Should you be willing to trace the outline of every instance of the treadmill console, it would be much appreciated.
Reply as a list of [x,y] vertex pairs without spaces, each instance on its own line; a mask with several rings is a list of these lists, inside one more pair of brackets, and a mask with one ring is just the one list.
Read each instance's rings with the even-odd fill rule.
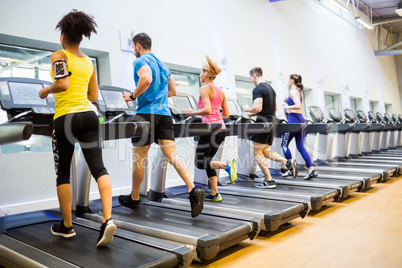
[[192,117],[187,116],[187,113],[188,109],[198,110],[198,107],[195,99],[192,95],[188,94],[181,93],[177,93],[177,95],[172,97],[168,98],[169,107],[171,111],[174,121],[179,123],[180,122],[190,121],[195,122],[201,122],[201,118],[198,116],[190,116]]
[[351,109],[346,109],[344,110],[345,114],[345,120],[346,118],[349,122],[353,123],[356,122],[357,119],[355,114],[354,113]]
[[227,102],[229,110],[229,120],[224,120],[226,121],[234,123],[249,123],[251,118],[250,117],[249,115],[244,112],[242,107],[239,101],[234,99],[227,99]]
[[396,122],[392,116],[390,114],[386,113],[385,112],[384,117],[385,121],[389,124],[395,124]]
[[105,116],[105,120],[114,121],[121,118],[126,119],[131,116],[135,115],[136,107],[136,101],[126,102],[123,97],[123,94],[131,92],[129,90],[117,87],[100,85],[99,88],[98,100],[95,104],[102,115]]
[[309,112],[312,119],[314,123],[323,123],[325,118],[323,113],[319,107],[317,106],[310,106],[309,108]]
[[329,116],[331,120],[337,123],[340,123],[342,120],[342,116],[338,110],[339,109],[333,108],[329,108],[328,110]]
[[50,135],[52,126],[53,118],[55,111],[55,99],[53,94],[49,94],[47,98],[43,99],[39,98],[39,91],[43,88],[52,84],[51,82],[35,79],[11,77],[2,77],[0,80],[0,102],[1,108],[7,112],[8,122],[14,122],[29,121],[34,124],[34,134],[39,134]]
[[357,117],[360,123],[367,123],[368,121],[367,117],[363,111],[362,110],[358,110],[357,113]]
[[371,122],[373,123],[377,123],[377,121],[375,113],[371,111],[368,112],[368,117]]
[[387,123],[385,119],[381,113],[377,112],[376,115],[377,121],[380,123]]

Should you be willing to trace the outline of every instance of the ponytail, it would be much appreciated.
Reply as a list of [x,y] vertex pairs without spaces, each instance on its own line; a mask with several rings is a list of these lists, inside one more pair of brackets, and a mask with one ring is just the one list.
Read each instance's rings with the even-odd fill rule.
[[291,76],[290,74],[290,79],[293,80],[294,83],[302,92],[304,88],[304,86],[302,82],[302,76],[297,74],[292,74]]

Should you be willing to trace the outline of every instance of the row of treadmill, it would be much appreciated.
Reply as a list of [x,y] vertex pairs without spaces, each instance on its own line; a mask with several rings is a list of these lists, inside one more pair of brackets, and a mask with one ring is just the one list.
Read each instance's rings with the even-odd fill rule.
[[[118,204],[116,195],[113,199],[113,220],[118,227],[113,244],[103,248],[97,248],[95,244],[102,218],[100,200],[89,200],[91,176],[81,151],[76,151],[72,166],[73,208],[75,217],[73,221],[77,236],[69,240],[53,236],[49,227],[62,218],[59,209],[37,211],[0,217],[0,266],[11,267],[122,267],[127,265],[138,267],[188,267],[192,262],[214,259],[220,252],[243,241],[278,230],[280,226],[299,218],[304,218],[311,211],[318,211],[331,202],[341,201],[357,191],[364,191],[401,173],[401,134],[402,116],[369,113],[367,117],[361,110],[355,113],[347,109],[343,117],[337,109],[328,109],[329,118],[325,119],[320,107],[309,107],[312,121],[305,124],[286,124],[285,120],[276,124],[277,136],[271,149],[280,152],[280,138],[283,133],[307,130],[306,147],[313,151],[315,168],[320,176],[307,181],[302,179],[307,170],[300,155],[296,156],[299,164],[299,176],[295,179],[283,178],[272,162],[270,171],[277,185],[277,189],[258,189],[253,186],[264,178],[253,160],[249,136],[255,133],[269,133],[273,127],[273,123],[256,123],[243,114],[241,105],[236,100],[227,100],[231,116],[226,123],[228,137],[237,136],[238,148],[238,183],[231,184],[229,178],[220,176],[218,189],[223,198],[222,202],[204,202],[203,214],[191,219],[187,188],[183,185],[166,187],[166,165],[159,165],[147,171],[141,189],[141,211],[133,211]],[[42,101],[38,96],[39,90],[50,83],[45,81],[21,78],[0,78],[0,107],[7,112],[9,121],[0,125],[0,144],[12,143],[29,139],[32,134],[51,136],[55,100],[52,94]],[[99,99],[95,105],[104,119],[101,130],[103,141],[132,138],[146,134],[150,125],[145,122],[130,122],[135,112],[135,102],[125,102],[121,95],[130,90],[109,86],[99,86]],[[196,102],[193,96],[181,94],[168,99],[173,117],[176,138],[189,138],[195,142],[199,136],[212,134],[221,128],[220,124],[203,124],[198,117],[185,117],[188,108],[197,109]],[[197,186],[204,187],[208,192],[208,182],[205,171],[194,170],[194,179]],[[159,150],[155,157],[162,161],[166,161]],[[222,150],[215,157],[222,158]]]

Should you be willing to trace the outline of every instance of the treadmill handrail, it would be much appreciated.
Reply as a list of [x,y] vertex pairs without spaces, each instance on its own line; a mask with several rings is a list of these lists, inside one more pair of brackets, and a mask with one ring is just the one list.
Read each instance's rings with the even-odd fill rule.
[[326,133],[333,127],[333,123],[328,124],[324,123],[314,123],[312,124],[307,124],[306,129],[306,133]]
[[1,124],[0,127],[0,145],[17,142],[24,140],[28,140],[31,136],[33,132],[33,124],[30,122],[20,122],[16,123],[9,123]]
[[128,138],[137,137],[141,137],[145,133],[149,131],[150,126],[149,122],[113,122],[115,123],[100,124],[100,128],[102,140],[110,140]]

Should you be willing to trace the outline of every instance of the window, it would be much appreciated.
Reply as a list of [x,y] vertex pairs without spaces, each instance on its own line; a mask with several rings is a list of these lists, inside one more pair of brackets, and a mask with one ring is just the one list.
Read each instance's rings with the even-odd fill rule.
[[253,83],[251,81],[247,81],[236,79],[235,83],[236,89],[237,100],[241,103],[242,107],[247,104],[247,105],[251,106],[253,105],[252,96],[252,91],[255,87]]
[[[29,48],[0,44],[0,77],[21,77],[38,79],[52,82],[50,75],[51,62],[50,57],[53,51],[42,50],[38,49]],[[95,67],[95,70],[97,70],[97,63],[96,59],[90,57]]]
[[342,112],[342,108],[340,99],[340,95],[338,95],[324,94],[325,104],[325,115],[328,119],[328,109],[330,108],[334,108],[338,109],[338,111]]
[[357,111],[358,110],[357,107],[356,99],[350,99],[350,107],[353,112]]
[[370,111],[375,112],[373,113],[377,112],[377,107],[378,109],[377,105],[378,107],[378,102],[376,101],[369,101]]
[[171,70],[171,74],[175,82],[177,92],[189,94],[194,96],[197,101],[199,97],[199,89],[201,85],[200,82],[199,78],[199,74],[195,73],[190,73],[178,71],[175,71]]
[[387,114],[388,113],[390,115],[392,115],[393,111],[393,109],[392,104],[385,104],[385,109]]
[[[37,79],[52,82],[50,74],[51,63],[50,56],[53,52],[53,51],[22,47],[10,45],[0,44],[0,77],[20,77]],[[51,140],[49,137],[32,135],[30,140],[13,144],[9,144],[0,146],[0,150],[1,154],[10,154],[24,152],[52,152]],[[0,123],[3,123],[7,121],[7,115],[4,110],[0,110]],[[97,74],[97,62],[95,58],[91,58],[94,65]]]
[[311,98],[313,97],[311,93],[312,91],[312,89],[304,88],[303,93],[302,91],[303,101],[302,113],[304,118],[308,118],[309,116],[308,107],[311,105],[309,104],[314,102]]

